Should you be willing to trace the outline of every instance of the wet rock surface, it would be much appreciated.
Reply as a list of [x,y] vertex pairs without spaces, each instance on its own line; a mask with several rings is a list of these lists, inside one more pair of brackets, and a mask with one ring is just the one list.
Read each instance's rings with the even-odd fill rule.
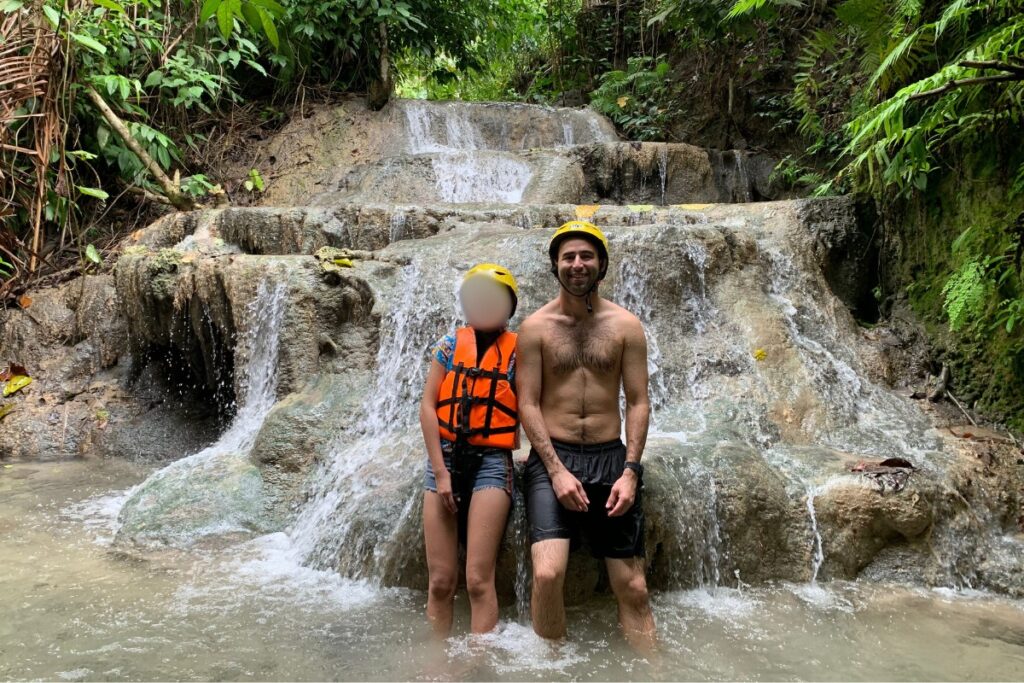
[[214,440],[221,427],[211,406],[190,406],[188,401],[168,391],[165,374],[152,371],[135,372],[129,348],[128,322],[120,313],[113,278],[108,275],[88,275],[58,286],[33,292],[31,305],[25,309],[11,308],[0,312],[0,358],[24,367],[34,382],[2,401],[12,407],[0,424],[0,459],[25,460],[60,460],[76,456],[92,457],[111,454],[157,460],[177,459]]

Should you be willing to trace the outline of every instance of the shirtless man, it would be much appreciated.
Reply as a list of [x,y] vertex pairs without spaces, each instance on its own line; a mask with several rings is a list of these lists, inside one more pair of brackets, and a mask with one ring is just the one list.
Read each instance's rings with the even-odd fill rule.
[[[592,555],[605,559],[611,586],[618,603],[619,622],[628,641],[638,649],[649,650],[654,646],[655,626],[649,604],[644,569],[641,456],[646,442],[650,410],[648,392],[647,351],[643,328],[636,316],[598,294],[597,289],[608,268],[608,242],[596,225],[574,220],[557,229],[548,246],[553,271],[561,286],[558,296],[529,317],[519,328],[516,376],[520,418],[533,448],[526,465],[525,486],[533,568],[532,616],[535,633],[546,638],[563,638],[566,633],[563,586],[571,546],[582,531],[588,538]],[[621,444],[620,386],[626,393],[626,445]]]

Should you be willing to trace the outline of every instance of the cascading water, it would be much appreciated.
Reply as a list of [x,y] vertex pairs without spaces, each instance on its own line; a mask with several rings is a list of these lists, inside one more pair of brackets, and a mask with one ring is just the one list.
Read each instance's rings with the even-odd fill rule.
[[520,202],[533,173],[528,164],[511,158],[486,156],[476,152],[448,151],[432,159],[432,166],[439,195],[442,201],[450,203],[493,202],[512,204]]
[[[415,261],[404,269],[394,291],[384,296],[389,306],[378,353],[375,385],[365,400],[362,420],[356,428],[337,439],[313,484],[309,499],[289,532],[298,553],[314,567],[335,568],[350,577],[378,581],[402,569],[384,566],[419,542],[403,536],[401,531],[413,526],[418,539],[418,526],[410,522],[420,500],[419,479],[411,482],[409,476],[395,476],[395,472],[423,472],[423,442],[414,426],[416,402],[424,380],[428,346],[448,330],[448,321],[453,319],[452,292],[439,282],[444,279],[443,270],[427,278],[426,263]],[[401,493],[386,500],[398,502],[387,506],[381,492],[399,486]]]
[[661,203],[663,206],[666,202],[666,195],[668,175],[668,149],[667,145],[662,145],[659,149],[659,156],[658,161],[661,197]]
[[811,524],[811,529],[813,545],[812,550],[812,559],[811,584],[816,584],[819,571],[824,561],[824,555],[821,535],[818,526],[816,513],[814,505],[815,492],[813,489],[809,489],[806,497],[808,514]]
[[734,152],[736,164],[736,182],[738,186],[740,201],[747,202],[753,201],[753,197],[751,187],[751,181],[747,167],[747,162],[746,155],[741,151],[738,150]]
[[[235,359],[244,359],[237,369],[237,413],[228,428],[215,443],[158,471],[137,487],[127,498],[119,514],[120,533],[136,541],[187,544],[206,536],[233,531],[249,531],[262,528],[263,506],[260,475],[248,458],[260,428],[275,401],[278,352],[285,310],[286,284],[265,279],[260,282],[254,298],[247,307],[247,329],[240,337]],[[203,484],[219,481],[224,483],[223,487],[208,488]]]
[[654,328],[652,317],[654,313],[647,291],[648,277],[642,272],[645,260],[625,257],[620,260],[617,286],[613,298],[622,306],[636,315],[643,325],[648,345],[648,369],[651,407],[653,411],[659,411],[668,401],[668,390],[663,371],[661,354]]
[[483,146],[482,136],[474,125],[459,109],[446,109],[439,111],[434,107],[417,103],[408,103],[404,109],[409,136],[409,151],[413,154],[430,153],[435,185],[442,201],[452,203],[484,202],[519,203],[533,174],[529,164],[506,156],[482,154],[478,152]]

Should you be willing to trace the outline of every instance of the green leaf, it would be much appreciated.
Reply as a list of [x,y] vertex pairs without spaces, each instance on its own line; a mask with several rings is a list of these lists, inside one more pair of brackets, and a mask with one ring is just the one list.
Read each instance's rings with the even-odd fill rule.
[[102,55],[106,54],[107,48],[103,45],[91,37],[80,33],[73,33],[69,34],[73,40],[81,45]]
[[277,31],[270,13],[266,10],[260,7],[259,12],[263,27],[267,37],[270,42],[276,50],[279,48],[279,40]]
[[114,0],[92,0],[95,4],[110,10],[124,14],[125,12],[124,8],[118,3]]
[[147,88],[159,85],[163,82],[163,73],[159,70],[155,70],[150,73],[147,77],[144,82],[143,87]]
[[[241,11],[246,23],[254,33],[262,31],[262,22],[259,10],[255,5],[249,2],[247,2],[241,5]],[[237,65],[237,59],[234,64]]]
[[226,0],[219,5],[216,12],[218,25],[222,37],[226,40],[230,37],[233,29],[233,23],[234,15],[232,7],[233,3],[232,0]]
[[101,189],[82,186],[75,186],[81,194],[93,197],[105,201],[109,198],[109,194]]
[[199,20],[200,25],[205,24],[218,10],[223,0],[204,0],[201,10]]
[[267,10],[272,15],[276,17],[282,17],[285,11],[285,8],[274,0],[250,0],[251,4],[252,4]]
[[42,8],[44,13],[51,25],[54,29],[58,28],[61,20],[61,13],[56,9],[48,5],[44,4]]
[[0,3],[0,12],[7,13],[12,13],[17,11],[24,6],[24,0],[5,0]]
[[102,259],[98,251],[94,245],[90,243],[86,248],[85,253],[86,259],[98,265],[102,263]]
[[249,174],[249,179],[246,184],[251,183],[258,191],[263,192],[265,188],[264,180],[257,168],[251,168]]
[[100,126],[97,130],[97,141],[98,145],[101,150],[105,148],[109,142],[110,134],[110,130],[104,126]]

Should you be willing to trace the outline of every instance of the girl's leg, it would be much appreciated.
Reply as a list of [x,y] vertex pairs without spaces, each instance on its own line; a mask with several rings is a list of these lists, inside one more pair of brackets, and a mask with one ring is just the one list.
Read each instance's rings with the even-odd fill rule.
[[456,516],[447,510],[439,495],[431,490],[424,493],[423,523],[429,579],[427,607],[427,616],[436,634],[446,638],[450,631],[453,617],[453,601],[458,579],[457,553],[458,549],[457,524]]
[[472,613],[472,632],[477,633],[489,632],[496,626],[498,618],[498,606],[495,585],[495,567],[498,552],[511,505],[511,497],[502,488],[484,488],[474,492],[471,499],[468,522],[466,578]]

